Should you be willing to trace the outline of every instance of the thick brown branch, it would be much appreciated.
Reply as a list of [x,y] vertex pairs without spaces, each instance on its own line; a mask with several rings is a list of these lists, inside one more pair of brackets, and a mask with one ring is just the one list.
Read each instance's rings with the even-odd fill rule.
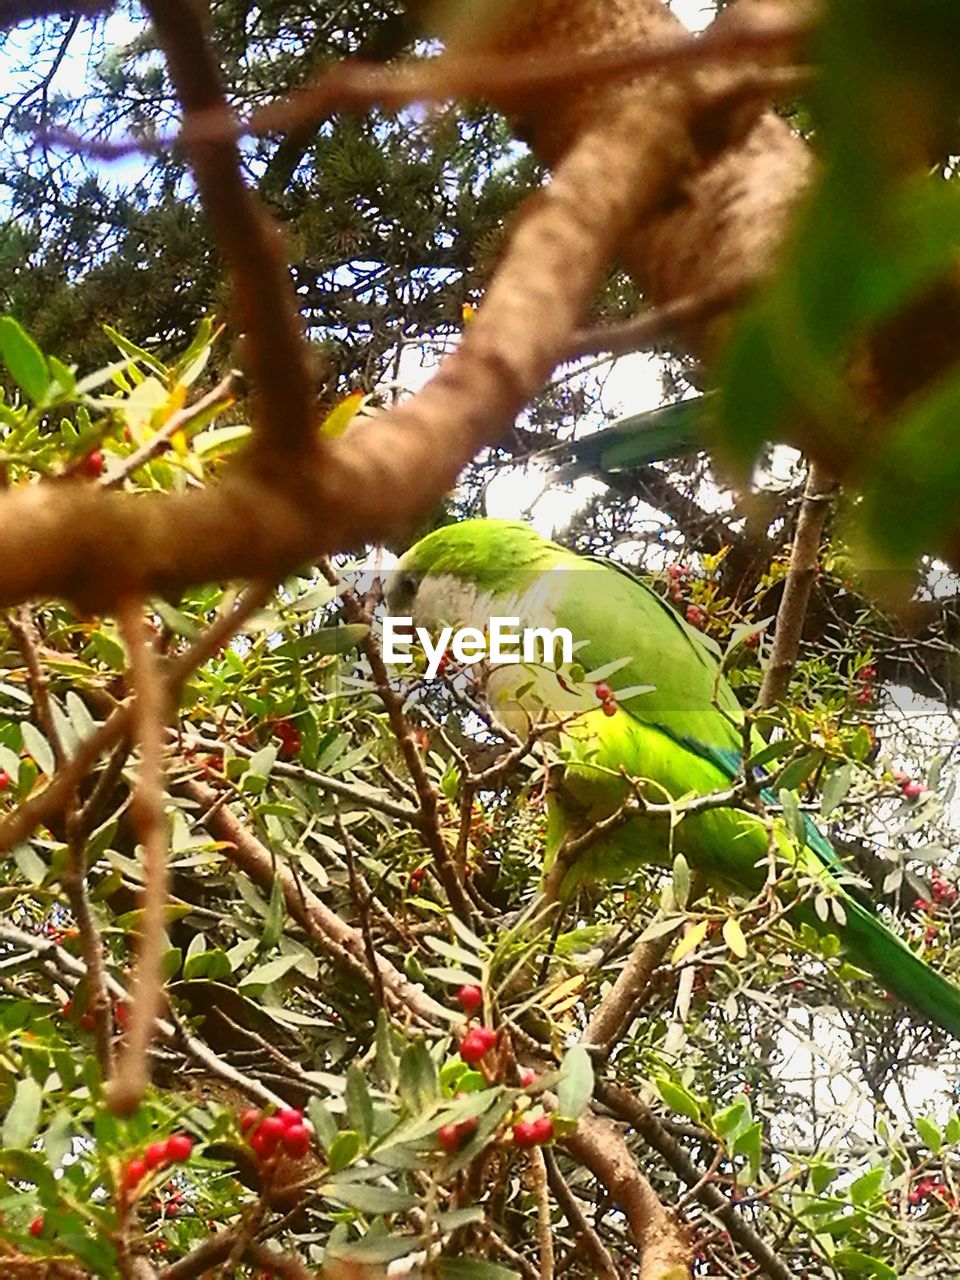
[[613,1123],[590,1114],[581,1115],[576,1133],[564,1139],[564,1145],[571,1155],[588,1168],[609,1193],[611,1198],[626,1214],[631,1236],[641,1253],[639,1280],[661,1280],[665,1276],[681,1278],[690,1276],[691,1249],[683,1230],[664,1207],[637,1165],[622,1134]]
[[797,523],[784,591],[777,616],[776,629],[769,660],[754,710],[767,709],[782,699],[786,693],[792,669],[798,654],[809,601],[816,575],[822,531],[834,497],[834,484],[818,463],[811,463]]
[[[316,441],[292,466],[289,457],[259,450],[239,463],[218,487],[182,495],[136,495],[103,492],[85,483],[21,487],[0,497],[5,553],[0,569],[0,605],[37,595],[65,596],[96,612],[126,595],[177,592],[188,584],[241,576],[273,579],[320,554],[398,533],[449,490],[463,464],[505,430],[546,377],[584,310],[612,249],[637,211],[658,203],[691,158],[683,126],[685,100],[661,89],[637,102],[628,113],[579,139],[517,229],[484,304],[461,345],[419,395],[322,449]],[[259,387],[264,399],[273,382]]]
[[164,807],[164,723],[167,707],[166,689],[159,673],[151,633],[140,602],[130,600],[117,616],[127,649],[131,682],[135,691],[134,715],[140,754],[139,773],[131,804],[131,812],[143,852],[142,922],[133,981],[131,1009],[124,1044],[106,1094],[109,1107],[118,1114],[128,1114],[137,1108],[147,1087],[149,1050],[161,1010],[163,994],[162,962],[165,945],[165,914],[168,895],[167,834]]

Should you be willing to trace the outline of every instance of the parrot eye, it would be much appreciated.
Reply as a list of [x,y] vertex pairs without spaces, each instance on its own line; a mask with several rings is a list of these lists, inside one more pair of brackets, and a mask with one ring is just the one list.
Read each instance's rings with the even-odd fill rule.
[[406,573],[401,575],[389,593],[392,606],[401,609],[406,609],[411,605],[416,595],[419,583],[416,576],[410,573]]

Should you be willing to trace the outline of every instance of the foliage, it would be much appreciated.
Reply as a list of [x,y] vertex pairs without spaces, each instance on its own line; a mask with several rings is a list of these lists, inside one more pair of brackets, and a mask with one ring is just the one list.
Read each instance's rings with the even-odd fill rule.
[[[180,685],[167,739],[172,884],[165,959],[169,1004],[154,1056],[154,1087],[134,1117],[116,1118],[103,1105],[104,1046],[124,1039],[143,874],[131,798],[137,764],[125,742],[78,780],[82,840],[62,813],[19,840],[0,869],[0,1265],[43,1274],[128,1275],[131,1255],[169,1264],[218,1236],[268,1240],[315,1269],[412,1259],[422,1275],[528,1275],[540,1256],[539,1213],[569,1276],[597,1274],[558,1188],[566,1188],[623,1275],[642,1272],[620,1211],[574,1143],[595,1118],[593,1095],[628,1125],[629,1150],[661,1199],[688,1223],[698,1276],[747,1274],[757,1257],[710,1190],[799,1276],[933,1277],[960,1273],[956,1047],[891,1002],[839,954],[839,941],[793,923],[766,893],[751,899],[696,887],[684,862],[610,886],[587,886],[559,921],[531,911],[540,879],[551,742],[510,756],[469,673],[449,665],[431,682],[414,663],[385,687],[377,671],[374,561],[347,560],[291,575],[230,641]],[[611,406],[603,369],[573,367],[542,392],[508,443],[477,460],[452,501],[457,513],[480,509],[486,483],[535,456],[548,480],[558,460],[604,479],[564,539],[637,566],[718,648],[738,697],[754,703],[782,595],[802,466],[769,446],[795,420],[830,433],[852,413],[840,374],[874,328],[942,276],[953,255],[954,168],[942,162],[931,185],[915,183],[881,144],[903,95],[915,94],[940,160],[953,135],[955,20],[945,5],[929,5],[931,37],[904,63],[901,3],[886,26],[858,0],[821,37],[822,89],[795,107],[826,161],[776,280],[741,323],[713,397],[725,462],[759,463],[757,495],[739,508],[707,455],[607,441],[564,447],[635,404]],[[243,356],[181,159],[150,160],[127,186],[81,156],[24,163],[35,113],[28,102],[14,116],[25,132],[2,158],[6,221],[0,241],[0,462],[5,486],[54,481],[168,493],[211,482],[248,433],[244,384],[236,379],[199,414],[190,406]],[[956,598],[932,561],[955,489],[945,458],[956,386],[951,379],[892,418],[861,498],[845,497],[825,543],[788,702],[766,717],[763,761],[789,823],[815,811],[889,918],[938,969],[956,975]],[[309,137],[250,142],[248,171],[290,233],[304,317],[318,348],[318,428],[352,388],[386,401],[406,350],[428,357],[460,332],[463,301],[478,296],[515,207],[539,174],[495,115],[453,108],[337,120]],[[123,702],[128,654],[115,623],[42,598],[0,628],[0,822],[39,794]],[[317,23],[315,5],[226,3],[211,7],[232,101],[244,111],[358,47],[384,57],[415,42],[392,5],[346,4]],[[89,93],[43,99],[43,123],[106,132],[169,129],[173,99],[150,38],[125,32],[100,46]],[[235,587],[210,584],[149,604],[157,649],[172,664],[236,603]],[[639,1011],[604,1054],[587,1053],[582,1034],[636,947],[665,946]],[[862,546],[905,559],[915,607],[905,621],[859,564]],[[310,1151],[257,1152],[253,1137],[281,1105],[306,1111]],[[190,1159],[129,1179],[151,1144],[183,1131],[196,1139]],[[471,1023],[497,1029],[495,1045],[465,1062],[463,986],[483,993]],[[596,304],[598,315],[633,311],[636,288],[613,272]],[[448,852],[469,919],[457,915],[430,837]],[[659,365],[674,400],[697,374],[688,360]],[[88,959],[102,945],[110,1001],[99,1007]],[[522,1126],[550,1115],[550,1140],[526,1146]],[[627,1088],[639,1111],[619,1112],[604,1085]],[[65,33],[55,23],[34,32],[46,56]]]

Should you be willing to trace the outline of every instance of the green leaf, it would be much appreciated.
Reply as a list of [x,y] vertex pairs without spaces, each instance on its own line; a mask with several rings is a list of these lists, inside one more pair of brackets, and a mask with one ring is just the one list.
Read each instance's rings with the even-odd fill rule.
[[148,351],[136,345],[108,324],[103,324],[102,328],[107,336],[118,348],[125,355],[143,364],[162,379],[168,379],[168,368]]
[[348,1068],[346,1076],[345,1097],[348,1121],[360,1134],[365,1144],[369,1143],[374,1127],[374,1119],[373,1104],[363,1070],[357,1063],[352,1063]]
[[439,1083],[436,1065],[424,1041],[417,1041],[406,1048],[400,1057],[398,1090],[401,1098],[411,1114],[418,1115],[435,1101],[439,1095]]
[[594,1076],[592,1062],[589,1054],[585,1048],[579,1045],[575,1045],[567,1051],[561,1063],[559,1080],[557,1084],[558,1110],[561,1116],[573,1119],[580,1115],[592,1097],[594,1086]]
[[327,1152],[327,1158],[329,1167],[332,1172],[337,1172],[352,1163],[359,1156],[362,1146],[360,1135],[355,1130],[342,1130],[330,1145]]
[[418,1196],[381,1186],[358,1184],[337,1184],[333,1186],[328,1184],[320,1189],[324,1196],[364,1213],[373,1214],[386,1214],[406,1211],[420,1202]]
[[46,360],[35,342],[12,316],[5,316],[0,319],[0,354],[14,379],[29,400],[35,404],[43,400],[50,386],[51,376]]
[[678,910],[684,910],[688,902],[691,885],[691,875],[688,862],[682,853],[678,853],[673,862],[672,884],[675,902]]
[[663,1077],[659,1077],[654,1080],[654,1085],[663,1101],[674,1111],[687,1117],[697,1123],[701,1122],[703,1114],[701,1105],[697,1099],[682,1086]]
[[18,1081],[11,1104],[4,1118],[0,1138],[4,1148],[28,1147],[36,1135],[42,1102],[42,1091],[38,1083],[31,1077],[24,1077]]
[[713,1120],[713,1129],[716,1134],[725,1140],[734,1141],[746,1128],[752,1121],[751,1105],[747,1098],[743,1097],[737,1099],[727,1107],[716,1113]]
[[54,1203],[57,1197],[57,1184],[47,1162],[37,1153],[31,1151],[11,1149],[13,1150],[0,1150],[0,1173],[11,1179],[32,1184],[36,1187],[41,1199]]
[[239,983],[240,987],[253,986],[267,986],[281,978],[297,965],[299,959],[298,955],[286,955],[264,963],[256,967],[250,972],[242,977]]
[[275,874],[272,882],[270,898],[261,936],[261,946],[264,951],[269,951],[274,948],[282,935],[286,916],[286,904],[282,878],[279,874]]
[[756,1182],[759,1172],[761,1159],[762,1137],[762,1127],[761,1122],[757,1121],[741,1133],[733,1144],[733,1152],[745,1156],[748,1162],[747,1181]]
[[24,721],[21,726],[21,731],[24,747],[43,773],[51,776],[56,770],[55,755],[46,737],[30,721]]
[[185,980],[205,978],[215,981],[229,978],[233,970],[228,956],[222,949],[217,948],[195,953],[186,957],[183,967],[183,976]]
[[822,816],[827,817],[843,800],[847,794],[852,783],[853,773],[853,766],[848,762],[834,769],[827,778],[823,787],[820,810]]
[[860,1275],[874,1278],[874,1280],[899,1280],[898,1273],[881,1260],[856,1249],[844,1248],[835,1253],[832,1260],[834,1265],[840,1267],[843,1275]]
[[485,1260],[466,1258],[442,1257],[434,1263],[436,1274],[440,1280],[519,1280],[519,1272]]
[[317,1136],[324,1150],[328,1151],[337,1138],[338,1134],[338,1126],[333,1116],[318,1096],[314,1095],[308,1100],[307,1111]]
[[943,1136],[938,1126],[931,1119],[921,1116],[916,1119],[916,1130],[924,1145],[934,1154],[939,1153],[943,1145]]
[[852,1203],[859,1206],[865,1205],[876,1199],[884,1180],[886,1171],[884,1165],[879,1165],[858,1178],[850,1185],[849,1192]]

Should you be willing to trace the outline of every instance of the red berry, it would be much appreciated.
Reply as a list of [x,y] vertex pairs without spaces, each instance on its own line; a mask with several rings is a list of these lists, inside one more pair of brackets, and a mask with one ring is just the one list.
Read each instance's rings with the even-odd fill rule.
[[468,1032],[462,1039],[459,1052],[462,1060],[472,1065],[480,1062],[487,1053],[493,1046],[496,1040],[496,1033],[485,1027],[477,1027]]
[[137,1187],[146,1175],[147,1171],[147,1166],[144,1160],[139,1158],[134,1158],[126,1165],[123,1175],[123,1180],[124,1186],[130,1189]]
[[409,880],[410,886],[414,890],[419,889],[423,881],[425,874],[425,868],[416,868],[410,874]]
[[520,1086],[526,1088],[533,1084],[537,1078],[537,1073],[531,1069],[526,1069],[520,1072]]
[[901,790],[905,798],[909,800],[914,800],[926,792],[927,788],[917,781],[910,780],[902,784]]
[[69,998],[62,1004],[61,1011],[64,1017],[69,1017],[72,1009],[72,999]]
[[275,1142],[280,1140],[285,1132],[287,1127],[278,1116],[274,1115],[265,1118],[259,1127],[258,1132],[262,1133]]
[[250,1139],[251,1147],[260,1158],[269,1158],[275,1151],[279,1141],[278,1137],[268,1133],[264,1133],[262,1124],[252,1135]]
[[145,1163],[150,1170],[160,1167],[166,1163],[168,1158],[167,1149],[167,1142],[163,1141],[158,1141],[151,1144],[147,1147],[144,1156]]
[[606,716],[611,717],[617,713],[618,705],[615,699],[611,698],[603,702],[602,707],[602,711]]
[[452,1123],[441,1126],[437,1133],[437,1139],[438,1143],[443,1150],[449,1153],[455,1152],[459,1149],[460,1139],[459,1126],[455,1124]]
[[745,640],[745,644],[750,648],[758,648],[761,640],[761,635],[759,631],[748,634]]
[[514,1144],[521,1149],[531,1148],[539,1144],[539,1140],[536,1135],[536,1122],[521,1121],[514,1125],[512,1132]]
[[44,1217],[41,1215],[33,1219],[29,1226],[29,1233],[34,1237],[39,1237],[43,1231],[44,1227]]
[[287,1108],[281,1110],[277,1113],[277,1117],[287,1129],[303,1124],[303,1112],[295,1108]]
[[553,1121],[551,1117],[545,1115],[540,1117],[532,1122],[535,1133],[536,1141],[542,1144],[551,1141],[553,1137]]
[[172,1218],[177,1216],[179,1212],[179,1202],[173,1200],[169,1200],[166,1206],[165,1213],[167,1218]]
[[241,1111],[239,1117],[239,1123],[241,1130],[246,1131],[253,1128],[260,1122],[262,1115],[260,1110],[252,1108],[248,1108]]
[[11,782],[11,778],[7,771],[3,770],[0,770],[0,792],[6,790],[9,786]]
[[706,620],[706,616],[703,610],[695,605],[689,605],[686,610],[686,619],[689,624],[699,629]]
[[613,696],[613,692],[608,682],[604,681],[600,681],[594,686],[596,698],[602,702],[607,700]]
[[193,1147],[193,1139],[185,1134],[174,1134],[166,1141],[166,1157],[172,1162],[185,1162],[190,1158]]
[[123,1001],[118,1001],[114,1008],[114,1017],[118,1027],[123,1028],[126,1026],[129,1020],[129,1006]]
[[76,471],[80,474],[94,478],[101,476],[105,468],[105,459],[101,450],[97,449],[87,454],[76,467]]
[[471,984],[463,984],[457,991],[456,998],[462,1009],[470,1016],[474,1013],[483,1005],[483,992],[479,986]]
[[292,1159],[302,1159],[309,1150],[311,1142],[311,1135],[309,1130],[302,1123],[288,1126],[282,1139],[285,1150]]

